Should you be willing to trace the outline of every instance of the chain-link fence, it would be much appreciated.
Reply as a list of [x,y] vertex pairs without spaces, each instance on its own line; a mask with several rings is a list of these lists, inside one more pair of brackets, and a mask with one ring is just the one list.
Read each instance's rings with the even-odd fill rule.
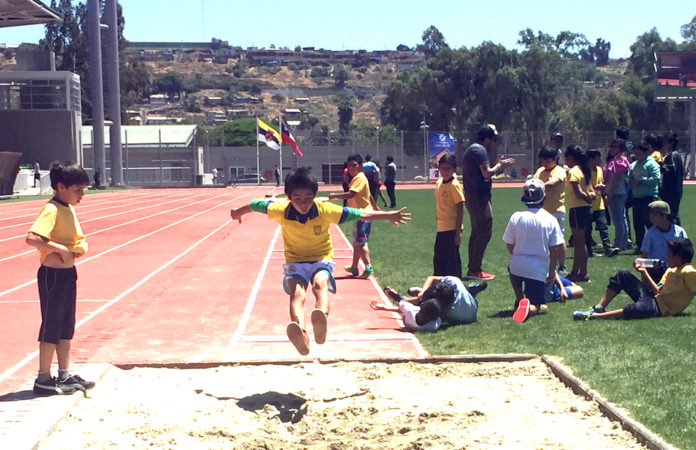
[[[290,146],[284,145],[281,152],[273,150],[262,143],[257,146],[226,146],[230,136],[211,142],[207,135],[197,135],[191,147],[164,147],[160,146],[135,148],[126,146],[123,151],[124,180],[128,186],[186,186],[212,183],[212,168],[218,169],[218,184],[255,183],[257,175],[267,182],[273,182],[275,166],[281,167],[283,175],[299,166],[310,167],[319,181],[328,184],[341,184],[344,162],[349,154],[371,155],[373,160],[383,167],[387,156],[392,156],[397,167],[397,182],[421,181],[428,179],[430,166],[436,161],[437,156],[429,144],[429,134],[437,133],[427,129],[413,132],[397,131],[388,135],[381,133],[366,137],[331,133],[322,140],[318,140],[315,135],[306,140],[300,130],[294,133],[303,156],[294,156]],[[522,180],[536,169],[538,151],[549,142],[549,134],[544,132],[528,132],[506,131],[501,133],[496,146],[490,152],[491,165],[499,157],[504,155],[515,158],[515,164],[506,170],[505,178]],[[564,135],[564,147],[574,143],[586,149],[599,149],[605,158],[609,142],[614,138],[614,131],[596,131],[579,134],[560,130]],[[692,163],[687,155],[690,144],[688,131],[678,131],[679,150],[685,157],[685,163]],[[92,171],[92,150],[85,146],[85,167]],[[648,132],[631,131],[631,139],[639,143]],[[453,145],[459,151],[463,151],[471,141],[459,139]],[[106,147],[107,172],[102,171],[102,183],[108,184],[108,163],[111,157]]]

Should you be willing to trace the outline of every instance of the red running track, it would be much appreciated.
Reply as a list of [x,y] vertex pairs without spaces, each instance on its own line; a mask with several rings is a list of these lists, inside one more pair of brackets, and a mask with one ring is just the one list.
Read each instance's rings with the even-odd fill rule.
[[[259,214],[246,215],[241,224],[230,220],[229,209],[281,190],[263,186],[231,189],[181,189],[133,190],[87,195],[76,210],[89,244],[89,253],[78,261],[77,329],[71,354],[73,367],[88,363],[145,364],[210,363],[244,361],[285,361],[303,359],[287,340],[284,329],[289,317],[287,296],[282,289],[283,247],[278,225]],[[38,365],[37,337],[40,318],[35,277],[38,266],[38,252],[24,243],[25,234],[45,200],[0,204],[0,312],[4,340],[0,349],[0,395],[13,392],[34,378]],[[338,359],[419,358],[427,355],[413,335],[400,331],[401,323],[395,314],[371,311],[368,302],[381,295],[377,281],[340,278],[342,269],[336,270],[338,293],[333,296],[328,339],[322,347],[313,343],[307,359]],[[352,250],[338,227],[332,228],[337,268],[349,262]],[[314,301],[310,296],[306,310],[310,310]]]

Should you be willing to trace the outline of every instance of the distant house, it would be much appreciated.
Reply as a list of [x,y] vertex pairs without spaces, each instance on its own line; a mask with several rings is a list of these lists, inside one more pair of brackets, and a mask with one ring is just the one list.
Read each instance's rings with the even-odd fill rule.
[[298,103],[304,104],[305,103],[309,103],[310,101],[310,99],[305,97],[298,97],[294,100]]
[[165,94],[151,94],[149,98],[150,104],[153,105],[163,105],[167,104],[168,96]]
[[204,99],[204,105],[207,106],[216,106],[222,104],[223,99],[219,96],[205,96]]

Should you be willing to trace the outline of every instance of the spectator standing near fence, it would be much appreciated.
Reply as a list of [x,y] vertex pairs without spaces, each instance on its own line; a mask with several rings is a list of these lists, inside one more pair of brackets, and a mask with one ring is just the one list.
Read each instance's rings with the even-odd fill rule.
[[38,162],[39,161],[34,161],[33,167],[34,173],[34,180],[33,187],[37,187],[37,183],[38,183],[40,187],[40,180],[41,176],[40,171],[40,166]]
[[[565,169],[558,164],[558,157],[557,150],[549,146],[546,146],[539,151],[539,158],[540,166],[533,177],[543,181],[545,188],[545,199],[541,207],[555,217],[559,225],[562,235],[565,231],[565,217],[566,213],[565,202],[565,184],[567,173]],[[559,258],[559,263],[558,272],[564,276],[568,273],[565,263],[565,255],[566,247],[564,241],[563,246],[563,251]]]
[[385,168],[385,175],[384,184],[386,188],[390,202],[389,208],[396,208],[395,186],[396,182],[395,181],[397,171],[397,167],[395,163],[392,155],[387,155],[386,160],[387,164]]
[[494,124],[487,124],[478,130],[475,141],[464,151],[462,159],[462,181],[466,200],[465,205],[470,217],[471,231],[468,246],[469,259],[467,276],[476,277],[488,280],[494,279],[496,275],[483,271],[482,262],[485,251],[492,234],[493,218],[491,204],[491,197],[492,177],[503,173],[506,168],[514,163],[514,158],[500,158],[491,168],[488,153],[493,153],[498,137],[498,132]]
[[612,257],[618,255],[619,249],[611,246],[609,238],[605,205],[604,198],[604,192],[605,188],[603,171],[601,165],[601,152],[597,150],[589,150],[587,153],[589,166],[591,171],[591,184],[596,193],[596,196],[592,203],[592,222],[586,230],[586,243],[589,257],[599,256],[594,253],[593,247],[594,243],[592,237],[592,223],[594,223],[599,234],[605,256]]
[[676,133],[667,133],[662,138],[662,147],[664,155],[664,160],[661,168],[662,172],[662,181],[659,193],[660,197],[669,204],[672,218],[676,224],[680,225],[679,209],[681,199],[683,192],[684,167],[681,155],[677,150],[678,139]]
[[626,203],[628,196],[628,190],[627,179],[630,163],[626,155],[626,142],[620,139],[615,139],[610,142],[608,150],[607,159],[604,172],[605,176],[605,192],[608,204],[611,219],[615,232],[613,246],[622,250],[630,249],[630,242],[628,238],[628,225],[626,213]]
[[630,184],[632,191],[633,225],[635,233],[636,243],[636,253],[640,252],[644,236],[646,231],[651,225],[649,218],[649,204],[658,199],[658,190],[660,182],[660,169],[658,164],[653,158],[649,156],[649,149],[645,145],[641,144],[634,147],[634,155],[636,159],[630,166],[629,176]]

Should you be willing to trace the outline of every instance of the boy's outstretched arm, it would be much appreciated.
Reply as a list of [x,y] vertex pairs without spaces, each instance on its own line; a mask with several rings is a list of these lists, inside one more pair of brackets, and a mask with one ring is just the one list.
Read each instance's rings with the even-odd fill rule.
[[405,207],[398,210],[388,211],[371,211],[361,210],[361,220],[388,220],[395,225],[405,224],[411,220],[411,213],[404,212],[406,208]]
[[643,283],[650,289],[653,295],[657,295],[660,291],[659,287],[650,275],[646,267],[643,266],[634,261],[634,267],[641,275]]
[[230,212],[231,216],[233,220],[237,220],[240,224],[242,216],[248,213],[252,212],[250,204],[248,204],[238,208],[232,208]]

